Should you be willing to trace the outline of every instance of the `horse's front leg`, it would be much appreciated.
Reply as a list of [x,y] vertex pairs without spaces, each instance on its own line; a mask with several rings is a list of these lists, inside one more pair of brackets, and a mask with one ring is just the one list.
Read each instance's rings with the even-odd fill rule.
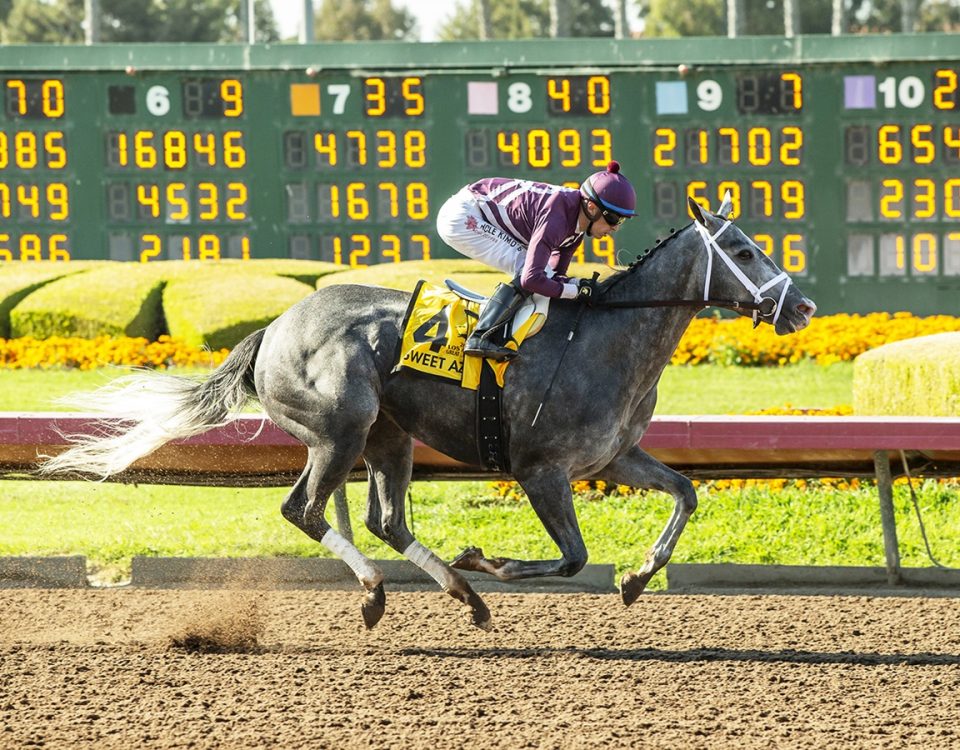
[[598,478],[624,485],[660,490],[672,495],[675,503],[673,511],[665,527],[653,546],[648,550],[644,564],[637,573],[628,571],[620,579],[620,591],[624,604],[629,606],[637,599],[655,573],[667,563],[688,520],[697,507],[696,491],[688,478],[668,467],[634,445],[630,450],[613,461],[598,474]]
[[587,560],[587,551],[579,527],[573,504],[569,476],[561,469],[545,469],[529,475],[517,476],[518,481],[527,494],[531,504],[548,533],[561,552],[561,559],[538,561],[526,561],[500,557],[487,559],[479,548],[473,547],[467,549],[451,563],[451,567],[491,574],[502,580],[547,576],[573,576],[583,568]]

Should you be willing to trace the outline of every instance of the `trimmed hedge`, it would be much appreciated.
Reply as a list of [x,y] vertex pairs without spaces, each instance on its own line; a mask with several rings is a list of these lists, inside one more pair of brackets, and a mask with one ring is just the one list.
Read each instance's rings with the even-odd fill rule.
[[111,263],[85,272],[73,274],[53,281],[30,294],[10,311],[10,332],[13,337],[27,336],[46,338],[53,336],[77,336],[91,338],[100,335],[123,335],[154,340],[163,332],[160,299],[164,278],[151,265]]
[[855,361],[853,385],[854,411],[857,415],[914,416],[960,416],[960,333],[950,332],[904,340],[882,346],[860,355]]
[[10,311],[26,297],[44,285],[63,277],[95,267],[102,262],[96,261],[73,261],[66,263],[26,263],[14,264],[8,263],[0,266],[0,338],[8,338],[10,334]]
[[180,277],[169,282],[163,292],[163,307],[170,336],[191,346],[207,346],[212,349],[231,348],[250,333],[265,326],[291,306],[313,292],[313,287],[288,277],[259,274],[242,270],[234,270],[224,273],[205,273]]

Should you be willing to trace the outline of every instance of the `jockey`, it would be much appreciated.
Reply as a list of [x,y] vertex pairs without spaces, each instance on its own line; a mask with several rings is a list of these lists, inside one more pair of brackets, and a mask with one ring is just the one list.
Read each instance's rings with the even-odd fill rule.
[[512,283],[499,285],[481,309],[477,326],[466,342],[465,354],[501,360],[517,356],[515,351],[499,346],[489,339],[490,335],[508,320],[526,297],[533,293],[566,299],[588,299],[593,289],[591,280],[571,278],[565,275],[573,254],[585,235],[596,238],[613,235],[626,219],[636,215],[636,195],[633,186],[620,172],[619,162],[611,161],[604,170],[589,176],[577,190],[551,184],[508,178],[485,178],[466,186],[444,203],[437,216],[437,232],[445,242],[460,253],[514,276]]

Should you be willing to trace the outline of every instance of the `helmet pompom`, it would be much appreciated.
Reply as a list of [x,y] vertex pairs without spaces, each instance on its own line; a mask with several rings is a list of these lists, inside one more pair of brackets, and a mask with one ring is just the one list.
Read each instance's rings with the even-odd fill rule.
[[620,172],[620,166],[619,162],[613,160],[608,163],[606,167],[606,171],[610,173],[616,174]]

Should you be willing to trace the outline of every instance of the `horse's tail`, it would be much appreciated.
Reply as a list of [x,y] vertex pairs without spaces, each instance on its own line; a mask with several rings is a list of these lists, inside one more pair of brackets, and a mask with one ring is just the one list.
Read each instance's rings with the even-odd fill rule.
[[39,468],[41,474],[78,473],[98,476],[104,479],[125,469],[138,459],[147,455],[172,440],[191,436],[226,423],[231,413],[241,408],[249,398],[256,395],[253,379],[253,368],[265,331],[261,329],[242,340],[219,367],[205,380],[150,372],[123,377],[95,391],[71,396],[67,402],[84,410],[105,415],[97,424],[96,434],[66,436],[73,446],[57,456],[48,458]]

